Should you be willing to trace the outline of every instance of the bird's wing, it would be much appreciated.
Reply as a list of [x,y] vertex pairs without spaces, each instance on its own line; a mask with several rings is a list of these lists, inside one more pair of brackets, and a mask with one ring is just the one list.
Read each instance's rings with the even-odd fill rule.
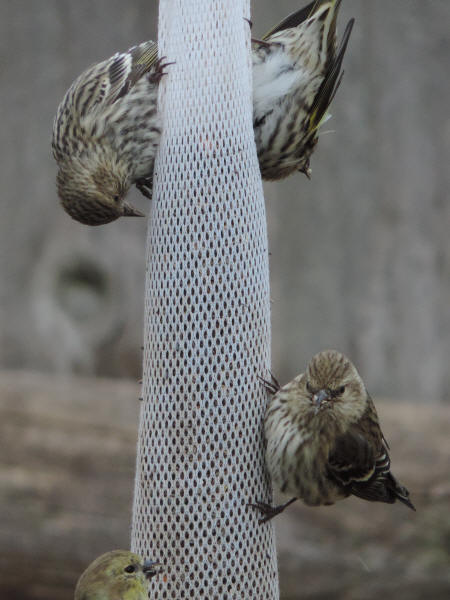
[[112,104],[118,99],[124,96],[143,75],[150,70],[157,60],[157,44],[149,40],[131,48],[127,52],[117,53],[109,59],[95,65],[79,77],[73,85],[74,89],[74,104],[81,117],[93,118],[107,106]]
[[415,509],[409,498],[409,491],[400,484],[390,472],[390,460],[387,443],[380,429],[377,414],[371,398],[368,396],[368,408],[358,424],[342,435],[337,437],[335,445],[329,456],[328,472],[330,477],[349,493],[366,500],[393,503],[398,499],[415,511]]
[[267,40],[270,36],[283,30],[296,27],[310,17],[314,10],[314,8],[320,3],[316,0],[315,0],[306,6],[292,13],[286,17],[279,23],[273,27],[261,38],[263,41]]
[[321,85],[317,93],[312,106],[310,123],[309,127],[310,131],[315,131],[319,128],[323,121],[327,116],[327,111],[338,89],[342,79],[343,73],[341,69],[348,42],[354,23],[354,19],[351,19],[347,25],[341,43],[337,52],[329,67],[324,80]]
[[[341,439],[337,442],[334,454],[330,459],[329,473],[332,478],[341,485],[351,494],[366,500],[393,503],[398,499],[415,511],[415,509],[409,498],[408,490],[400,485],[390,471],[390,458],[384,443],[378,453],[374,454],[369,441],[359,434],[352,434],[352,441]],[[352,455],[347,454],[351,448],[355,453],[352,460]],[[372,459],[368,458],[372,455]]]
[[348,431],[336,439],[335,445],[329,457],[329,461],[328,470],[331,477],[352,493],[355,486],[361,482],[365,484],[373,477],[376,469],[376,463],[375,450],[372,444],[361,433],[354,431]]
[[[261,39],[264,41],[274,34],[284,30],[296,27],[311,17],[322,4],[329,3],[330,0],[314,0],[304,7],[295,11],[286,17],[279,23],[270,29]],[[334,9],[334,13],[337,14],[342,0],[332,0],[335,4]]]
[[148,41],[133,47],[126,53],[119,54],[115,56],[113,61],[109,68],[109,74],[111,90],[111,98],[113,102],[118,98],[124,96],[133,85],[146,73],[150,70],[157,60],[158,49],[156,42]]
[[335,445],[329,457],[329,475],[350,493],[368,500],[394,502],[395,498],[391,499],[392,493],[387,489],[388,477],[390,473],[390,459],[379,424],[377,412],[372,400],[368,394],[367,399],[367,408],[360,420],[345,433],[337,437]]

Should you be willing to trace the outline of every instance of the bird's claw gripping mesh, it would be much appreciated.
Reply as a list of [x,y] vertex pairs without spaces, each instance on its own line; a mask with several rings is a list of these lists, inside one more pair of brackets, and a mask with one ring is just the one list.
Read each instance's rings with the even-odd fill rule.
[[248,0],[160,0],[159,54],[176,63],[167,68],[170,74],[161,81],[160,102],[163,118],[163,132],[155,174],[154,197],[148,229],[143,391],[140,421],[132,533],[132,550],[163,562],[166,574],[150,581],[150,598],[176,599],[277,600],[278,582],[273,525],[258,526],[258,513],[247,506],[252,501],[271,498],[263,458],[263,417],[267,396],[257,376],[267,373],[270,363],[270,341],[268,259],[265,209],[252,129],[251,67],[249,53]]

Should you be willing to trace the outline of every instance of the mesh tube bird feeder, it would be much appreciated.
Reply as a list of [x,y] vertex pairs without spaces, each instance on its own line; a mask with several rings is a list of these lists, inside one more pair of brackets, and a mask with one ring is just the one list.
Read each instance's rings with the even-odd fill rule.
[[143,382],[132,527],[132,550],[161,561],[165,566],[165,577],[155,577],[150,584],[151,599],[278,599],[278,579],[273,525],[258,526],[256,513],[246,506],[249,501],[270,499],[269,483],[264,468],[263,427],[266,393],[256,376],[266,374],[270,364],[270,320],[268,254],[265,207],[252,127],[252,89],[250,47],[249,0],[160,0],[159,54],[174,62],[161,85],[159,103],[163,121],[163,133],[155,169],[154,196],[148,226]]

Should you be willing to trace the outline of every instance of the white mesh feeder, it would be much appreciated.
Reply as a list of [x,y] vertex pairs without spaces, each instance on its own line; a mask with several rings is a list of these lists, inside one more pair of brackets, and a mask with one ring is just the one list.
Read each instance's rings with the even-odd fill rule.
[[253,135],[250,41],[249,0],[160,0],[159,33],[159,54],[174,62],[160,87],[160,107],[163,117],[163,133],[155,169],[154,192],[148,227],[143,383],[132,528],[132,550],[165,564],[165,577],[155,577],[150,584],[151,599],[278,599],[278,578],[273,524],[257,525],[258,514],[247,506],[248,501],[272,499],[264,464],[262,423],[267,397],[256,376],[266,374],[270,366],[270,317],[268,255],[265,207]]

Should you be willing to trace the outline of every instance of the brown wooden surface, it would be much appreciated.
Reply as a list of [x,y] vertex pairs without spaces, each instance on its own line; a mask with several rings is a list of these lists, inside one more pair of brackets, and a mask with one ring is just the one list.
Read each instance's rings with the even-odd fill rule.
[[1,431],[0,504],[1,556],[0,598],[49,599],[70,598],[70,590],[83,567],[95,556],[109,549],[128,546],[138,413],[138,385],[129,382],[74,379],[50,379],[45,375],[21,372],[11,372],[0,376],[0,422]]
[[[98,554],[117,547],[128,547],[139,402],[139,385],[134,382],[76,378],[53,378],[43,374],[20,371],[0,372],[0,598],[11,600],[71,600],[76,579],[86,565]],[[296,505],[277,518],[277,536],[283,600],[373,600],[382,598],[401,600],[444,600],[450,591],[449,565],[450,540],[448,466],[450,462],[450,407],[377,401],[383,428],[390,445],[394,472],[409,489],[417,510],[415,514],[402,505],[371,504],[357,499],[347,499],[334,506],[317,509]]]

